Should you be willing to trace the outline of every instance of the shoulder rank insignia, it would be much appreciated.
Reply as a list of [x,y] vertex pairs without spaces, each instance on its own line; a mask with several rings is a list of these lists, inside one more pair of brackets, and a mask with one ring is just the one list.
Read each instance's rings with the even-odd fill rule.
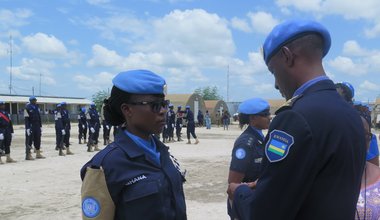
[[301,95],[295,96],[290,99],[279,108],[275,113],[276,115],[281,112],[287,109],[288,109],[292,108],[293,104],[300,98],[302,97],[302,93]]
[[283,160],[288,154],[289,151],[291,147],[294,143],[294,137],[285,132],[278,130],[273,130],[270,134],[269,140],[268,141],[265,147],[265,153],[267,157],[270,162],[275,162]]

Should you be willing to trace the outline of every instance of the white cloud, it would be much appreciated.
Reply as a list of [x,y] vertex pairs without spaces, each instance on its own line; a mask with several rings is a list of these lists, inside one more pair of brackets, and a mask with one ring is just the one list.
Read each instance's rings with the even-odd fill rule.
[[250,26],[249,25],[246,20],[235,17],[233,17],[230,22],[231,26],[236,29],[241,31],[249,33],[250,32],[252,32],[252,30]]
[[28,18],[32,16],[33,15],[31,11],[27,9],[17,9],[13,11],[6,9],[0,9],[0,28],[3,29],[7,29],[11,27],[17,27],[22,26],[28,24]]
[[376,24],[371,28],[366,28],[364,31],[365,35],[369,38],[374,38],[378,36],[380,36],[380,20],[376,22],[378,23]]
[[9,47],[9,45],[0,41],[0,58],[4,58],[10,55],[8,53]]
[[34,55],[41,56],[45,56],[59,58],[65,58],[68,54],[67,55],[67,50],[63,42],[56,38],[55,36],[42,33],[36,33],[38,34],[26,36],[22,39],[23,45],[28,51]]
[[[40,73],[41,75],[41,83],[47,85],[55,85],[56,83],[55,79],[53,77],[52,73],[51,73],[53,68],[55,68],[55,63],[39,59],[33,59],[23,58],[21,61],[21,65],[19,66],[14,66],[12,69],[12,73],[13,77],[19,79],[23,80],[36,81],[38,82],[40,79]],[[8,66],[7,68],[7,72],[9,72],[10,68]]]
[[112,80],[115,75],[108,72],[100,72],[100,73],[93,75],[90,77],[86,75],[80,74],[75,75],[73,79],[77,84],[78,87],[84,90],[91,92],[95,92],[101,90],[103,90],[108,87],[109,89],[112,85]]
[[279,21],[273,17],[270,13],[260,11],[258,12],[254,12],[256,13],[249,12],[247,16],[251,19],[251,23],[253,27],[253,28],[256,32],[264,34],[268,34],[272,29],[273,27],[279,23]]
[[358,86],[360,87],[360,88],[364,90],[367,90],[375,92],[380,92],[380,87],[379,85],[374,83],[367,80],[366,80]]
[[108,3],[111,1],[109,0],[87,0],[88,3],[94,5],[98,5]]
[[320,10],[320,6],[321,0],[306,0],[308,1],[302,0],[277,0],[276,3],[278,6],[283,7],[287,7],[292,6],[299,10],[306,11],[318,11]]
[[92,50],[93,54],[93,58],[89,60],[87,64],[92,67],[100,66],[109,67],[116,67],[120,65],[122,65],[124,59],[122,56],[118,55],[116,51],[112,50],[110,50],[100,45],[96,44],[97,45],[93,45]]
[[329,65],[338,71],[343,73],[355,76],[361,76],[366,74],[367,73],[368,65],[364,63],[355,63],[352,59],[348,57],[339,56],[334,59],[328,62]]
[[346,41],[343,46],[343,54],[349,56],[364,56],[369,54],[369,52],[362,48],[361,47],[357,42],[358,41],[351,40],[350,41]]

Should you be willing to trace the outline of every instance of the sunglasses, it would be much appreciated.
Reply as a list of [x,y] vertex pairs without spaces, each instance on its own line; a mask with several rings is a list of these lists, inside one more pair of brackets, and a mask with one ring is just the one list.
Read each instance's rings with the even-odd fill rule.
[[166,111],[168,108],[168,106],[170,102],[169,100],[163,100],[161,101],[149,101],[151,102],[146,101],[138,102],[132,102],[127,104],[138,105],[149,105],[151,108],[152,112],[157,113],[159,113],[163,107]]

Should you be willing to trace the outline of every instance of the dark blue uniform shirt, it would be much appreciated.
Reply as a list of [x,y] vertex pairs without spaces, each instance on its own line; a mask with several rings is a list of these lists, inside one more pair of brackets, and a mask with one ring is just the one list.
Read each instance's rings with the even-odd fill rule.
[[[174,165],[168,151],[168,147],[163,144],[155,138],[154,140],[156,144],[157,150],[160,154],[160,166],[139,146],[127,135],[123,132],[118,132],[114,142],[101,151],[100,153],[108,148],[114,148],[104,158],[102,165],[105,174],[107,186],[116,208],[115,213],[115,219],[122,220],[186,220],[186,210],[185,199],[183,191],[183,178],[181,174]],[[90,165],[92,160],[99,155],[98,153],[91,161],[84,165],[81,171],[81,178],[84,178],[86,167]]]
[[230,170],[245,174],[242,182],[251,182],[256,180],[261,172],[261,164],[264,153],[264,148],[263,144],[264,140],[263,136],[259,132],[259,131],[250,126],[238,137],[238,138],[235,142],[234,147],[232,151],[232,159],[230,165]]
[[91,107],[88,111],[89,118],[88,119],[88,123],[90,127],[99,127],[100,125],[99,115],[96,109],[92,108]]
[[71,127],[69,113],[70,112],[66,109],[62,109],[61,111],[62,121],[64,129],[70,129]]
[[30,129],[32,126],[36,128],[37,127],[42,127],[41,119],[40,114],[40,110],[38,106],[30,103],[27,106],[26,104],[25,111],[26,111],[24,114],[25,119],[25,123],[26,129]]
[[354,219],[357,200],[359,194],[366,153],[364,131],[362,122],[356,110],[341,98],[336,91],[334,83],[329,80],[322,80],[310,86],[299,96],[289,100],[288,106],[281,107],[270,126],[268,134],[265,140],[265,156],[263,160],[263,172],[259,179],[255,191],[243,185],[237,188],[234,195],[234,211],[239,215],[239,219],[272,220],[298,219],[303,220],[343,220]]

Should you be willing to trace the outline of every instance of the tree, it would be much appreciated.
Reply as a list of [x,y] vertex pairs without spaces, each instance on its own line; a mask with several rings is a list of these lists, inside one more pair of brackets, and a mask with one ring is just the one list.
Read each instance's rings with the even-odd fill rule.
[[93,95],[92,96],[92,100],[95,104],[98,112],[100,112],[101,108],[103,104],[104,99],[108,98],[109,97],[109,93],[107,91],[103,90],[97,92]]
[[219,100],[223,98],[219,95],[218,88],[215,86],[207,86],[202,88],[201,87],[196,89],[194,92],[194,93],[198,94],[203,97],[204,100]]

